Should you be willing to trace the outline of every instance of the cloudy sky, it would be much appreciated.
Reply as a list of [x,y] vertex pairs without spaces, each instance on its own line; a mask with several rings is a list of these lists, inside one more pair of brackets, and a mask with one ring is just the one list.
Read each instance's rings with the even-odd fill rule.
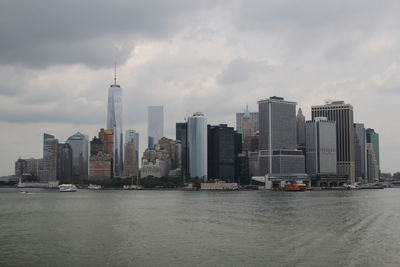
[[114,62],[118,61],[118,82],[123,89],[124,107],[124,127],[138,130],[141,135],[141,149],[145,146],[147,135],[147,105],[165,105],[165,135],[174,138],[176,122],[196,111],[203,111],[211,124],[226,123],[235,126],[235,112],[241,112],[247,103],[252,111],[257,109],[256,101],[276,94],[299,104],[308,120],[312,104],[322,104],[326,99],[343,100],[354,105],[355,121],[365,123],[366,127],[374,128],[380,134],[382,171],[399,171],[400,147],[400,122],[398,109],[400,97],[400,38],[399,1],[339,0],[334,1],[238,0],[226,1],[212,0],[192,1],[184,0],[102,1],[2,0],[0,4],[0,94],[0,175],[13,174],[15,160],[19,157],[42,157],[42,132],[54,134],[62,143],[69,136],[78,131],[88,134],[91,138],[106,124],[107,87],[113,82]]

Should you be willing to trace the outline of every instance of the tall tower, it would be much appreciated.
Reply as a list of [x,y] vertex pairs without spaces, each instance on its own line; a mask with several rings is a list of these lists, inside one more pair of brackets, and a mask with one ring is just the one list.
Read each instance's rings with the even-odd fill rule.
[[190,177],[197,177],[202,179],[207,180],[207,120],[201,112],[197,112],[193,114],[193,116],[188,118],[187,133],[188,158],[189,164],[188,168]]
[[149,149],[153,149],[154,147],[158,142],[164,135],[164,119],[163,106],[149,106],[148,109],[148,138],[149,142],[148,147]]
[[306,170],[309,175],[320,174],[336,174],[337,170],[336,139],[336,126],[334,121],[329,121],[323,117],[319,117],[312,121],[307,121],[306,124]]
[[347,175],[350,183],[355,183],[355,155],[354,151],[355,147],[354,142],[354,129],[353,108],[351,104],[346,104],[342,101],[333,101],[335,102],[328,103],[324,105],[312,106],[312,120],[318,117],[326,117],[330,121],[336,121],[337,151],[337,173],[343,175]]
[[365,129],[364,124],[360,123],[355,123],[354,125],[355,137],[355,175],[356,179],[360,180],[364,180],[366,177],[367,172],[366,167],[367,163],[366,152],[367,152],[366,147],[366,133]]
[[66,142],[72,149],[72,158],[73,176],[82,180],[86,180],[88,177],[88,173],[89,151],[89,139],[87,135],[78,132],[68,138]]
[[298,112],[296,117],[297,131],[297,143],[298,149],[302,150],[304,154],[305,143],[306,141],[305,126],[306,128],[305,121],[305,117],[302,112],[302,109],[300,108],[299,107]]
[[114,84],[110,85],[108,92],[108,99],[107,122],[107,129],[113,130],[113,177],[119,177],[122,175],[123,167],[123,143],[122,120],[122,88],[116,82],[116,72],[115,70]]
[[43,169],[40,173],[40,181],[43,182],[53,181],[57,180],[57,172],[58,140],[52,135],[45,133],[44,132],[43,139]]
[[267,99],[258,101],[259,109],[259,118],[260,136],[259,145],[260,149],[259,158],[259,167],[260,175],[271,174],[304,174],[305,170],[305,160],[302,151],[297,150],[297,141],[296,132],[297,128],[296,121],[296,102],[285,101],[284,98],[274,96]]

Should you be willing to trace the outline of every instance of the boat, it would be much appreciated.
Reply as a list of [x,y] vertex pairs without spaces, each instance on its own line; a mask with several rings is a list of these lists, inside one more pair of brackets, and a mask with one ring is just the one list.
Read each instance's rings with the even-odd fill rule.
[[28,191],[24,190],[20,190],[19,193],[22,194],[28,194]]
[[98,190],[102,189],[102,186],[100,185],[93,184],[89,184],[88,189],[93,190]]
[[75,192],[77,191],[77,187],[75,185],[71,184],[62,184],[60,185],[59,186],[59,191],[62,192]]
[[129,186],[129,184],[127,185],[123,185],[123,189],[128,190],[142,190],[143,188],[142,186],[138,185],[139,183],[139,179],[137,175],[136,180],[136,184],[137,185],[133,184],[133,176],[131,176],[131,183]]
[[285,184],[283,188],[284,191],[305,191],[307,189],[307,185],[303,183],[299,182],[292,181]]
[[143,188],[142,186],[131,184],[133,185],[125,185],[124,184],[123,189],[128,190],[142,190]]

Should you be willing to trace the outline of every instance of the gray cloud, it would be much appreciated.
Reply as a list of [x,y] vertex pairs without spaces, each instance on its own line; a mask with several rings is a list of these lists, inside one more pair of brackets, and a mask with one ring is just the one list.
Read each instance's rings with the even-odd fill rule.
[[[400,83],[398,17],[399,3],[394,1],[287,1],[283,0],[256,1],[191,1],[183,0],[161,1],[73,1],[1,1],[0,8],[0,127],[8,131],[2,131],[1,140],[12,140],[1,146],[9,152],[18,144],[22,148],[1,159],[0,175],[10,173],[16,156],[39,155],[41,150],[41,132],[53,130],[61,140],[78,130],[92,136],[105,125],[107,89],[113,78],[113,61],[118,60],[118,81],[123,89],[124,111],[124,127],[140,130],[143,148],[146,140],[147,105],[165,105],[165,134],[173,138],[175,123],[196,111],[204,112],[210,123],[227,123],[235,126],[235,112],[242,111],[247,103],[252,110],[257,110],[256,101],[274,95],[279,95],[290,101],[297,101],[308,117],[311,105],[323,103],[324,99],[342,99],[354,105],[356,121],[376,129],[381,134],[382,170],[397,171],[399,142],[396,133],[400,131],[396,97]],[[36,139],[25,137],[28,131],[36,134]]]
[[183,25],[178,25],[176,20],[180,15],[194,10],[208,7],[212,1],[186,1],[182,0],[160,1],[130,1],[126,0],[112,1],[80,1],[76,0],[68,1],[48,1],[44,0],[28,1],[1,1],[0,6],[0,35],[2,39],[0,43],[0,64],[20,64],[36,68],[44,67],[54,64],[67,64],[82,63],[92,67],[107,66],[116,60],[122,63],[127,59],[133,46],[132,37],[161,38],[179,30]]

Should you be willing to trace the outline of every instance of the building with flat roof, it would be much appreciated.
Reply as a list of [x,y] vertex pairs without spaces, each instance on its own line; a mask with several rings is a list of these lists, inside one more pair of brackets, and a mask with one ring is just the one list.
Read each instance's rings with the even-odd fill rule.
[[312,106],[312,120],[318,117],[326,117],[330,121],[336,121],[337,150],[337,173],[341,175],[347,175],[349,178],[349,183],[355,183],[355,160],[354,129],[353,108],[351,104],[346,104],[342,101],[335,101],[320,105]]
[[329,121],[324,117],[319,117],[314,119],[316,120],[306,122],[306,169],[307,174],[311,176],[311,175],[328,173],[331,174],[336,174],[337,170],[336,139],[336,123],[333,121]]

